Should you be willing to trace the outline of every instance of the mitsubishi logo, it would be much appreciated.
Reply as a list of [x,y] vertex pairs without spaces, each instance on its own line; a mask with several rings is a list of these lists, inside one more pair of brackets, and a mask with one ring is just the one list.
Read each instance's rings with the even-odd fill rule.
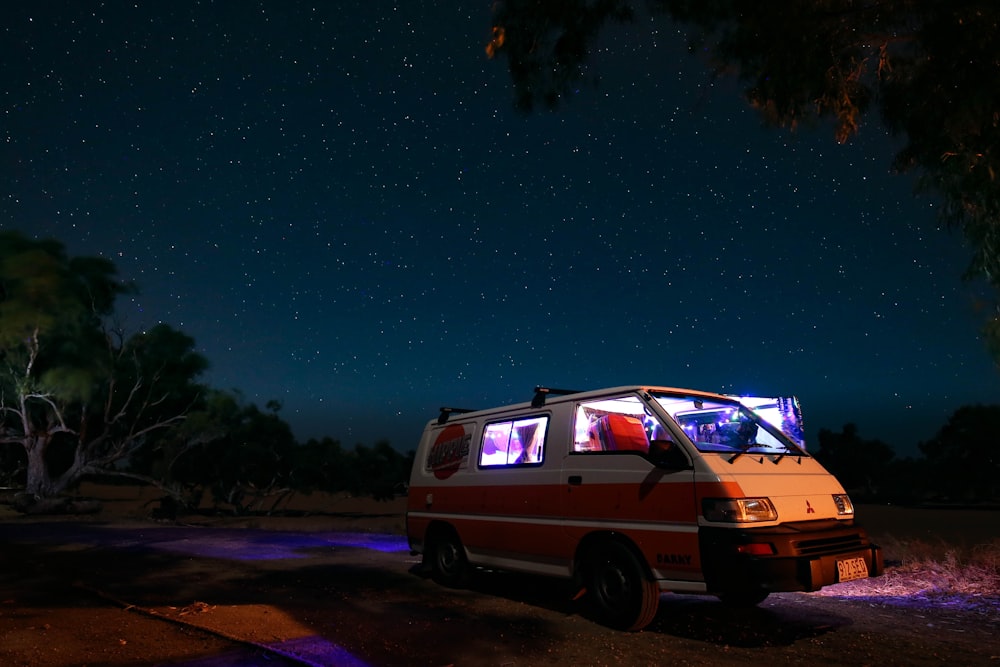
[[815,513],[815,511],[808,500],[806,500],[806,513],[809,514]]

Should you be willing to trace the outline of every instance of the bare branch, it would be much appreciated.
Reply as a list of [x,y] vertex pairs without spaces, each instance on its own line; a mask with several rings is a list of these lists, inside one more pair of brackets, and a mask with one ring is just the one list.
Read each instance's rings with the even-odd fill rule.
[[[113,444],[111,451],[101,456],[93,456],[87,460],[90,464],[103,465],[112,463],[123,458],[127,455],[138,450],[142,447],[145,436],[153,432],[171,427],[187,418],[186,415],[180,414],[156,422],[135,432],[131,432]],[[97,444],[108,442],[109,438],[101,437],[86,445],[88,452],[93,452]]]
[[181,503],[185,502],[182,490],[176,487],[164,483],[160,480],[146,475],[124,471],[106,469],[87,465],[82,469],[82,473],[88,475],[116,477],[118,478],[131,479],[144,482],[159,489]]
[[[30,399],[42,401],[48,405],[57,422],[54,432],[64,432],[75,433],[77,432],[67,426],[61,410],[53,399],[51,394],[30,393],[24,395],[25,402]],[[26,410],[25,417],[27,417]]]

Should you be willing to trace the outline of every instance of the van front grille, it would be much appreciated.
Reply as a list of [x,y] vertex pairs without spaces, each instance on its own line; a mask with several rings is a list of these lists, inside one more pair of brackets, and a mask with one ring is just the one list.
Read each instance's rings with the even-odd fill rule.
[[795,543],[796,550],[800,555],[812,556],[837,553],[865,548],[865,543],[861,533],[848,533],[814,539],[804,540]]

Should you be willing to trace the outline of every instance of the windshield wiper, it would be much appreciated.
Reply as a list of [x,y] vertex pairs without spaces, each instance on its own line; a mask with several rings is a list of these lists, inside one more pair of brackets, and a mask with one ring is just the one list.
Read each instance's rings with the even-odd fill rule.
[[740,457],[749,451],[751,448],[759,445],[760,444],[755,442],[751,442],[742,446],[740,450],[733,454],[727,461],[727,462],[731,464]]
[[793,450],[786,447],[784,451],[777,455],[777,456],[772,462],[777,465],[783,457],[789,455],[799,456],[798,461],[800,464],[804,453],[802,450],[797,448]]

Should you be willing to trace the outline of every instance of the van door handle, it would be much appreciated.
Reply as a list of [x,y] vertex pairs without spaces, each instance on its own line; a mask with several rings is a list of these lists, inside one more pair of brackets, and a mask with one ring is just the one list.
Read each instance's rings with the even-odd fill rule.
[[582,476],[578,475],[569,476],[568,481],[569,485],[582,485]]

